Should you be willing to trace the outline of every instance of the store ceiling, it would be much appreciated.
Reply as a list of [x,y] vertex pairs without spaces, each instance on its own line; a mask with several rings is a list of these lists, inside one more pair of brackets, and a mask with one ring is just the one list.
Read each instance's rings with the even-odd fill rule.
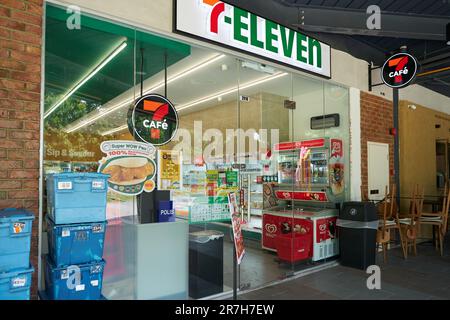
[[[64,10],[48,5],[46,23],[46,60],[45,64],[46,90],[46,110],[80,81],[84,78],[94,69],[116,48],[125,41],[128,46],[102,68],[98,73],[72,95],[75,97],[97,105],[103,105],[115,97],[135,86],[140,81],[141,57],[141,48],[144,52],[143,79],[150,78],[164,69],[164,56],[167,51],[167,65],[170,66],[190,55],[190,46],[174,41],[155,36],[129,28],[86,16],[82,16],[80,29],[69,30],[66,25],[67,14]],[[52,94],[56,97],[53,99],[47,98]],[[59,111],[55,111],[56,116]]]
[[[270,0],[266,1],[254,0],[227,0],[226,2],[236,5],[283,24],[294,28],[298,27],[304,32],[330,44],[334,48],[347,52],[358,58],[380,65],[387,55],[403,46],[407,46],[409,52],[419,59],[421,66],[420,72],[425,72],[450,66],[450,49],[445,40],[445,25],[450,22],[450,1],[436,0],[381,0],[377,1],[369,0]],[[450,70],[419,78],[416,83],[450,97]],[[381,10],[381,31],[369,31],[366,26],[367,16],[366,10],[371,5],[378,5]]]

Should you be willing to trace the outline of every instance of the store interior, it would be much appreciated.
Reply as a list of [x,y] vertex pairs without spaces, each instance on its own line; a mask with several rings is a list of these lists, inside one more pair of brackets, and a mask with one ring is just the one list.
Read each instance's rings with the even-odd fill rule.
[[[44,174],[67,172],[96,172],[103,155],[100,149],[101,142],[113,140],[134,140],[128,129],[128,113],[135,100],[148,93],[156,93],[168,98],[177,109],[179,122],[177,136],[168,144],[157,148],[163,150],[175,150],[182,155],[182,183],[178,189],[170,192],[178,220],[189,223],[189,233],[208,230],[221,233],[222,256],[204,260],[211,265],[222,264],[221,289],[208,284],[210,292],[189,295],[193,299],[229,292],[233,289],[233,246],[227,195],[234,192],[239,194],[246,253],[238,269],[238,286],[242,290],[255,288],[312,267],[332,261],[338,257],[336,238],[313,240],[319,244],[306,244],[309,252],[301,252],[297,260],[292,253],[284,260],[277,252],[278,245],[265,240],[265,219],[285,219],[272,224],[282,227],[285,222],[293,222],[285,228],[304,228],[313,233],[324,218],[331,227],[340,203],[350,197],[349,135],[349,89],[317,77],[247,59],[179,41],[84,14],[80,30],[68,30],[65,25],[65,9],[47,4],[46,38],[44,139]],[[141,225],[139,205],[145,197],[127,196],[109,191],[107,209],[108,225],[105,243],[105,257],[106,261],[104,295],[111,299],[135,298],[128,281],[121,281],[133,269],[134,283],[139,281],[133,260],[128,252],[126,232],[122,233],[123,218]],[[136,260],[140,248],[132,252]],[[217,210],[215,218],[210,210]],[[160,298],[156,292],[152,298]]]

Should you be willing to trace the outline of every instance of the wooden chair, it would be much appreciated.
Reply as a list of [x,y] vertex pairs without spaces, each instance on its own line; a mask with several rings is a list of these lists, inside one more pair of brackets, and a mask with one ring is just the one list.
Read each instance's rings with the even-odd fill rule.
[[436,248],[439,248],[441,256],[443,256],[443,248],[444,238],[447,232],[448,213],[449,209],[450,199],[450,189],[444,197],[443,200],[442,208],[440,213],[422,213],[419,222],[419,229],[421,225],[429,225],[433,226],[433,232],[435,232],[435,227],[437,227],[437,236],[435,237],[436,241],[435,244]]
[[385,196],[384,200],[380,204],[380,209],[382,209],[380,216],[380,220],[377,235],[377,245],[381,245],[383,250],[383,257],[385,263],[387,260],[387,247],[391,239],[391,235],[392,231],[397,229],[399,232],[401,246],[404,258],[406,258],[406,256],[402,232],[401,233],[396,200],[396,188],[395,184],[393,184],[389,193],[387,185],[385,191]]
[[419,223],[422,213],[424,197],[424,187],[419,193],[419,187],[417,184],[412,191],[412,195],[410,201],[410,206],[407,214],[400,214],[400,231],[402,234],[401,238],[403,243],[404,248],[405,258],[407,258],[410,248],[412,248],[415,256],[417,253],[417,238],[419,234],[420,228],[420,223]]

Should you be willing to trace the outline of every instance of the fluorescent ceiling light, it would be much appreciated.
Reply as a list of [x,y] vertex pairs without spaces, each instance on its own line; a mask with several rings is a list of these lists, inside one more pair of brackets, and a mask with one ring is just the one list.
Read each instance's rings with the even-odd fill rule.
[[288,74],[289,73],[277,73],[277,74],[270,76],[265,77],[261,79],[257,80],[253,82],[250,82],[241,86],[237,87],[221,92],[216,93],[210,96],[205,97],[178,107],[177,106],[177,111],[180,111],[211,100],[236,92],[239,90],[243,90],[276,79],[284,76]]
[[[239,90],[244,90],[276,79],[285,76],[289,73],[284,72],[282,73],[278,73],[274,75],[265,77],[260,79],[243,85],[239,87],[237,87],[220,92],[214,94],[194,101],[181,106],[176,108],[178,112],[179,111],[189,108],[199,104],[213,100],[218,98],[238,91]],[[122,125],[122,126],[106,131],[100,134],[103,136],[119,132],[128,128],[128,125]]]
[[67,93],[54,105],[47,110],[44,115],[44,120],[50,115],[61,105],[80,88],[95,75],[105,66],[113,59],[127,46],[127,42],[123,42],[113,51],[98,65],[84,78]]
[[[113,106],[105,110],[103,109],[101,113],[94,115],[70,128],[66,130],[67,134],[78,130],[115,111],[129,105],[135,101],[131,98],[120,102]],[[167,85],[177,80],[185,77],[225,57],[225,55],[221,54],[205,60],[197,64],[186,69],[172,77],[168,78]],[[143,94],[152,93],[161,88],[165,86],[165,82],[163,81],[154,86],[150,88],[143,91]]]

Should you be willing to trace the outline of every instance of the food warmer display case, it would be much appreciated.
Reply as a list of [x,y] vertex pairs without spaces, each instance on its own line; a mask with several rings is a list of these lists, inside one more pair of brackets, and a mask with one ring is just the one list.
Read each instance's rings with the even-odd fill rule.
[[[319,139],[285,143],[281,143],[274,146],[275,154],[278,164],[278,183],[273,183],[272,196],[276,201],[276,205],[263,210],[263,225],[262,248],[273,251],[286,250],[285,243],[287,238],[291,237],[290,246],[291,251],[289,262],[295,262],[301,260],[311,259],[317,261],[338,255],[339,246],[336,231],[336,221],[339,213],[337,204],[344,200],[344,170],[342,140],[338,139],[323,138]],[[283,252],[278,252],[280,258],[287,255]]]

